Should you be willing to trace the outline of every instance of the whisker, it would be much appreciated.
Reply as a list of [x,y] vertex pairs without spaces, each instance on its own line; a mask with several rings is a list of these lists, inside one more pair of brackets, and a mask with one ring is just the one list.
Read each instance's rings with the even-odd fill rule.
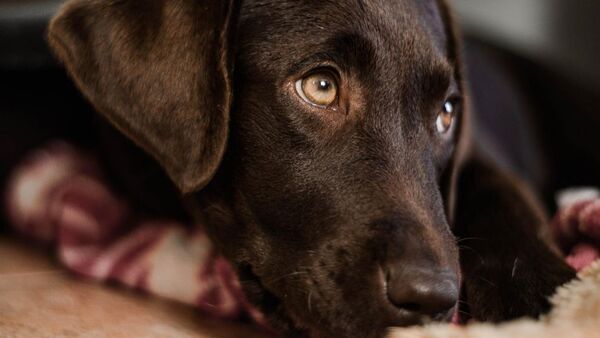
[[514,259],[513,267],[511,273],[511,279],[515,279],[514,278],[516,274],[517,267],[519,262],[519,258],[518,257]]
[[456,240],[457,245],[458,244],[465,241],[477,240],[481,240],[482,241],[486,240],[485,238],[475,237],[467,237],[463,238],[460,238]]
[[496,288],[497,288],[497,285],[495,284],[491,281],[483,277],[479,276],[478,277],[479,279],[483,281]]
[[300,275],[305,275],[309,273],[306,271],[295,271],[288,274],[283,275],[275,278],[270,279],[265,282],[270,283],[274,283],[284,279]]
[[482,265],[484,263],[484,259],[483,258],[479,253],[479,252],[472,248],[468,246],[464,245],[458,245],[459,249],[464,250],[468,250],[476,255]]

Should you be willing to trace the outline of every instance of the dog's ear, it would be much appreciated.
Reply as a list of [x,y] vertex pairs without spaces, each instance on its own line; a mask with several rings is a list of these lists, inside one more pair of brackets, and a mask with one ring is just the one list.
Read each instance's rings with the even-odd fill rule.
[[231,41],[239,7],[235,0],[70,0],[50,24],[48,35],[49,43],[80,89],[96,108],[123,132],[156,158],[183,192],[199,191],[212,178],[220,163],[226,146],[232,93],[231,84],[232,60]]
[[465,160],[471,154],[471,120],[470,116],[471,112],[471,106],[468,87],[464,75],[464,66],[462,62],[460,34],[457,27],[456,22],[446,0],[437,0],[437,1],[445,28],[445,32],[447,39],[447,50],[449,60],[453,63],[455,71],[455,78],[457,79],[463,98],[463,104],[462,111],[458,119],[457,138],[455,142],[455,150],[451,161],[442,179],[442,186],[444,199],[449,222],[453,224],[456,205],[456,190],[458,175]]

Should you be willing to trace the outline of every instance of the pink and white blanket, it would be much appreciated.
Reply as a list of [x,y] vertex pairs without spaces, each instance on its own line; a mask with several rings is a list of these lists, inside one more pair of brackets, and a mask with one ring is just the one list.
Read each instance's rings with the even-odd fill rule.
[[[58,258],[65,267],[79,275],[100,281],[113,281],[163,297],[196,306],[207,314],[225,319],[249,317],[263,327],[268,328],[262,315],[246,301],[235,272],[228,262],[217,254],[199,223],[191,232],[184,225],[168,220],[144,219],[134,214],[125,201],[112,191],[95,159],[65,143],[55,142],[33,153],[15,169],[8,182],[5,201],[10,222],[19,233],[35,240],[55,247]],[[579,271],[599,257],[600,239],[600,194],[594,190],[577,190],[564,193],[559,199],[560,209],[552,224],[553,233],[567,256],[567,262]]]
[[17,232],[36,241],[55,247],[60,263],[76,274],[100,281],[112,281],[166,298],[193,305],[210,315],[226,319],[249,317],[261,325],[266,325],[262,315],[246,301],[235,272],[229,263],[216,253],[201,224],[193,227],[193,232],[183,225],[170,220],[144,219],[134,214],[125,201],[113,192],[104,177],[95,159],[65,143],[55,142],[33,153],[15,169],[9,180],[5,197],[6,211],[10,222]]

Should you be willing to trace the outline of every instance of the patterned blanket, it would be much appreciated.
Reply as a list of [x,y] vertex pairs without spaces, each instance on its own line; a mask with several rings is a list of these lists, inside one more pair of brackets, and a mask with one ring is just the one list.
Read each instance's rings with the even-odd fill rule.
[[[7,213],[14,228],[23,235],[56,248],[58,259],[68,269],[79,275],[99,281],[113,281],[163,297],[194,305],[209,315],[227,319],[249,317],[263,327],[268,328],[262,315],[246,301],[235,273],[227,261],[216,252],[199,223],[192,232],[183,225],[169,220],[142,219],[128,207],[127,202],[113,192],[95,159],[65,143],[55,142],[33,153],[16,168],[9,180],[5,197]],[[552,224],[552,231],[566,254],[568,263],[579,270],[587,266],[599,257],[600,239],[600,195],[596,190],[580,189],[562,193],[559,198],[560,209]]]
[[79,275],[99,281],[112,281],[159,296],[193,305],[210,315],[226,319],[249,317],[258,323],[266,325],[262,315],[246,301],[234,270],[227,261],[216,253],[201,224],[193,227],[193,232],[183,225],[170,220],[144,219],[134,214],[125,201],[112,191],[95,159],[65,143],[55,142],[33,153],[15,169],[9,180],[5,197],[6,209],[9,221],[17,232],[38,242],[55,247],[59,261],[68,269]]

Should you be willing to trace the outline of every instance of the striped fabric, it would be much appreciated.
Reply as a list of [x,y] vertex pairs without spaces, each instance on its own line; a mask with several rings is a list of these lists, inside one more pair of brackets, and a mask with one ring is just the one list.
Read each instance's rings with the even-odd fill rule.
[[552,230],[555,238],[563,250],[567,255],[566,259],[568,263],[578,271],[580,271],[595,261],[600,257],[600,191],[590,188],[580,188],[564,191],[558,195],[558,200],[559,210],[552,223]]
[[95,160],[65,143],[55,142],[32,154],[15,169],[8,183],[5,200],[9,221],[20,234],[55,248],[59,261],[68,269],[79,275],[99,281],[112,281],[159,296],[196,306],[209,315],[231,320],[248,316],[265,327],[265,322],[261,314],[246,301],[234,270],[224,258],[217,255],[210,241],[199,224],[192,233],[181,224],[168,220],[140,219],[128,208],[127,203],[113,192],[107,184]]

